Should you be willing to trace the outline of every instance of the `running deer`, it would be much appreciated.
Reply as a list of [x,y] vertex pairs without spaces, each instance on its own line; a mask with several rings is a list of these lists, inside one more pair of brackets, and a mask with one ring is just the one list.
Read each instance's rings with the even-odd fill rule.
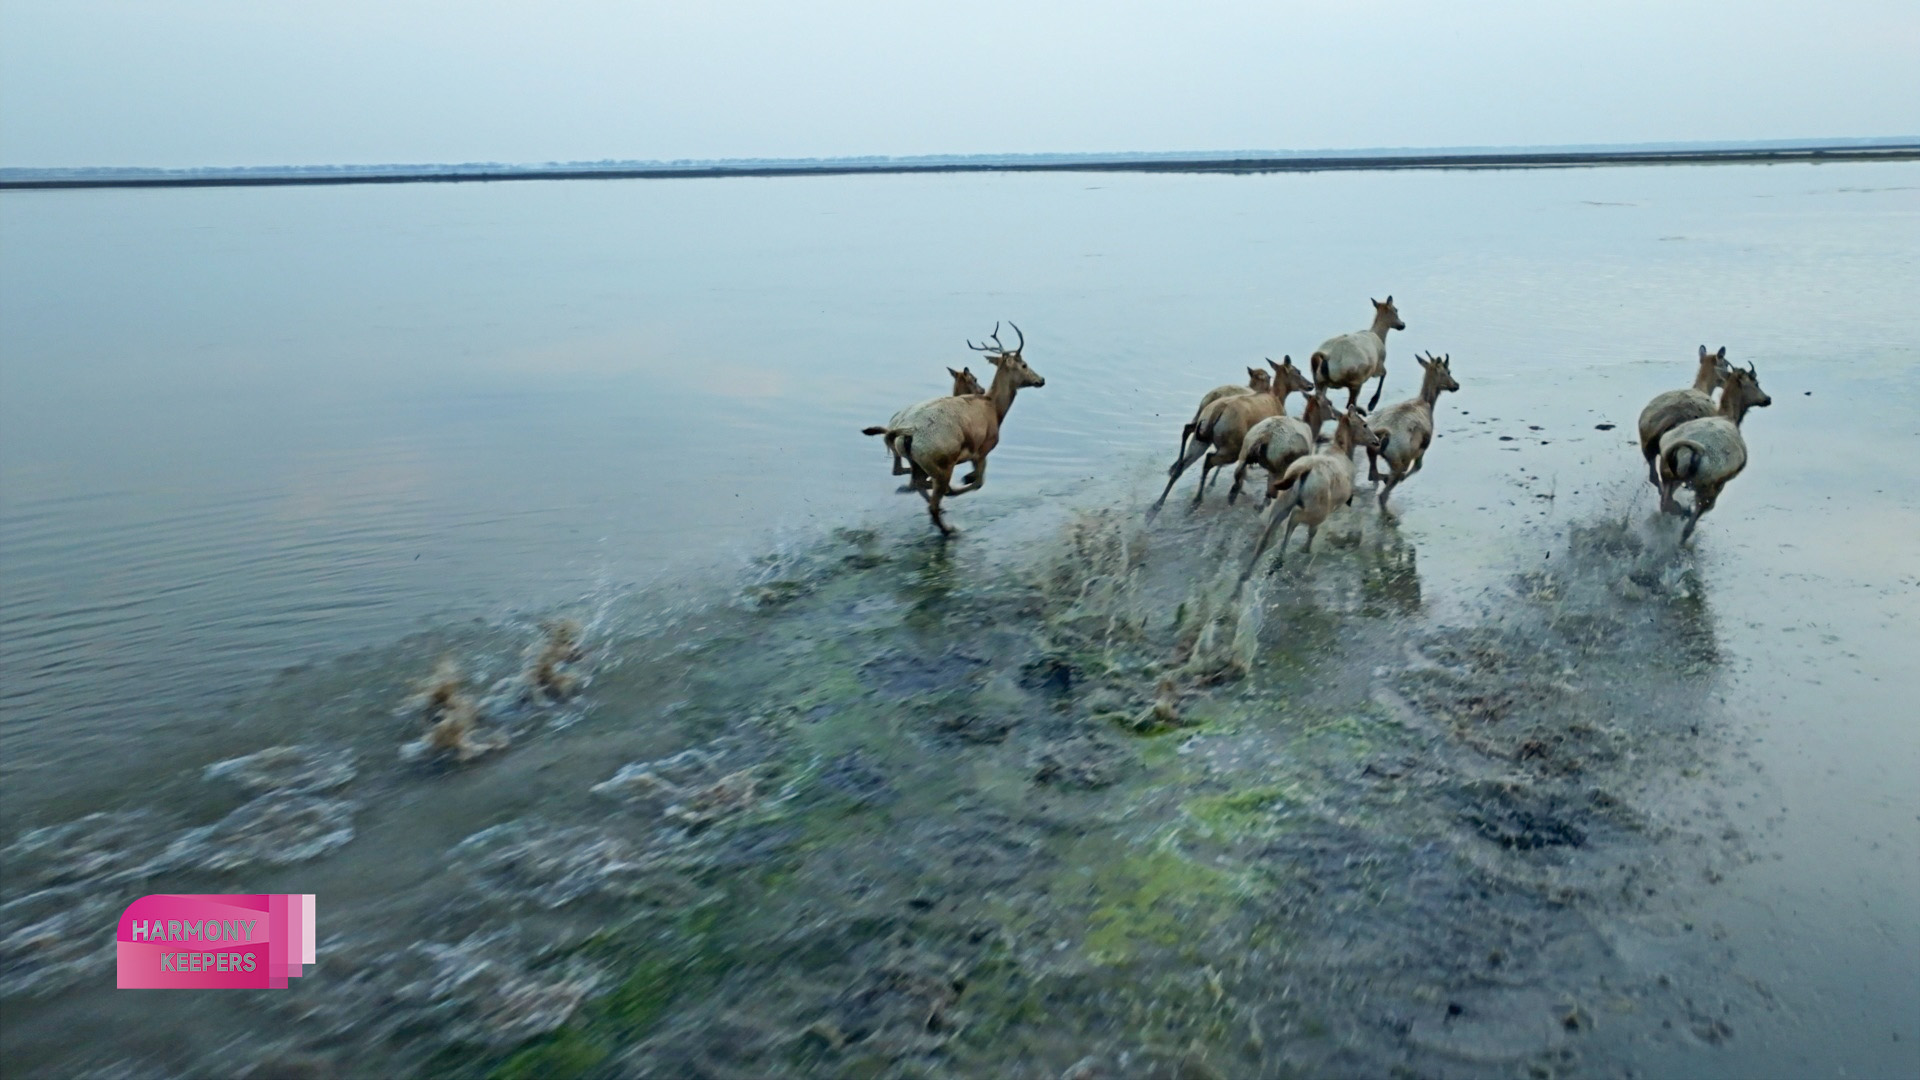
[[[885,435],[898,454],[906,459],[912,470],[911,488],[926,498],[930,518],[943,535],[953,534],[941,515],[941,501],[979,489],[983,485],[988,454],[998,445],[1001,426],[1019,388],[1045,386],[1045,380],[1031,369],[1021,355],[1025,337],[1016,325],[1010,323],[1020,342],[1010,350],[1000,344],[997,322],[993,334],[985,346],[967,342],[970,348],[984,353],[997,370],[987,393],[935,399],[904,410],[887,425],[863,428],[866,435]],[[952,486],[952,470],[969,461],[975,466],[958,488]]]
[[[957,370],[949,367],[948,371],[954,381],[951,396],[976,395],[986,392],[968,366]],[[892,455],[892,475],[907,475],[910,471],[905,465],[891,435],[884,440],[887,449]],[[935,397],[897,412],[889,422],[889,426],[897,425],[913,410],[941,399]],[[904,493],[915,489],[908,487],[900,490]]]
[[1324,391],[1316,389],[1306,394],[1307,402],[1303,418],[1280,415],[1260,421],[1246,435],[1228,498],[1229,505],[1236,500],[1250,467],[1257,465],[1269,472],[1265,501],[1271,501],[1280,491],[1284,473],[1293,462],[1314,452],[1324,420],[1335,415]]
[[1710,354],[1704,344],[1699,347],[1696,377],[1691,388],[1664,392],[1655,396],[1639,414],[1638,433],[1642,452],[1647,464],[1649,481],[1657,486],[1660,482],[1656,465],[1662,436],[1680,424],[1713,415],[1717,410],[1711,393],[1732,370],[1727,360],[1725,346]]
[[1658,461],[1661,473],[1661,509],[1667,512],[1679,512],[1673,493],[1682,483],[1694,491],[1694,501],[1679,543],[1686,544],[1701,516],[1713,508],[1722,489],[1746,467],[1747,450],[1740,426],[1749,407],[1768,407],[1772,400],[1760,387],[1752,364],[1744,369],[1734,368],[1723,381],[1717,414],[1687,421],[1668,431],[1660,440]]
[[1405,330],[1390,294],[1385,301],[1370,300],[1375,310],[1373,322],[1368,329],[1333,337],[1322,343],[1310,358],[1310,366],[1316,385],[1322,388],[1344,387],[1349,391],[1349,409],[1357,403],[1358,394],[1368,379],[1377,377],[1379,382],[1367,407],[1370,411],[1377,405],[1384,385],[1385,369],[1385,337],[1390,330]]
[[1275,372],[1273,382],[1266,392],[1220,397],[1205,407],[1183,455],[1169,470],[1169,480],[1162,494],[1149,511],[1149,519],[1159,511],[1179,478],[1191,464],[1206,457],[1193,503],[1196,507],[1202,500],[1210,475],[1217,469],[1239,460],[1244,439],[1251,428],[1264,419],[1285,414],[1284,405],[1287,395],[1294,392],[1308,393],[1313,385],[1287,356],[1279,364],[1266,360]]
[[1373,433],[1356,406],[1351,406],[1340,416],[1331,442],[1315,453],[1292,462],[1279,484],[1288,493],[1272,504],[1241,580],[1246,581],[1256,568],[1276,526],[1285,517],[1286,525],[1273,570],[1281,569],[1285,549],[1294,529],[1303,523],[1309,529],[1305,549],[1310,556],[1318,528],[1340,506],[1350,504],[1353,494],[1353,447],[1362,446],[1375,453],[1391,441]]
[[1193,419],[1183,426],[1182,437],[1177,459],[1185,455],[1190,437],[1200,422],[1208,406],[1221,398],[1246,394],[1268,392],[1273,380],[1268,372],[1259,368],[1250,367],[1246,369],[1249,378],[1247,385],[1227,384],[1216,387],[1205,394],[1194,414]]
[[[1432,442],[1434,431],[1434,408],[1441,391],[1459,391],[1459,385],[1450,374],[1450,353],[1434,359],[1430,352],[1424,357],[1415,357],[1423,370],[1422,387],[1418,397],[1387,406],[1369,420],[1369,426],[1382,436],[1382,448],[1377,451],[1369,450],[1369,483],[1386,481],[1377,498],[1381,514],[1391,521],[1394,516],[1387,506],[1388,498],[1396,487],[1423,467],[1424,455]],[[1380,473],[1379,464],[1384,457],[1389,471],[1385,477]]]

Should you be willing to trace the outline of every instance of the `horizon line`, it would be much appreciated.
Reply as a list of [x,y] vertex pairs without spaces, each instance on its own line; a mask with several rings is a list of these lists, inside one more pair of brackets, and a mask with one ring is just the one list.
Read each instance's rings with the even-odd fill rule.
[[646,179],[821,176],[869,174],[1001,172],[1131,172],[1242,173],[1450,169],[1564,168],[1605,166],[1920,160],[1920,135],[1823,139],[1692,141],[1516,147],[1387,148],[1297,151],[1163,151],[693,159],[662,161],[603,159],[596,162],[292,165],[161,168],[136,166],[0,167],[0,190],[43,189],[318,185],[531,180]]

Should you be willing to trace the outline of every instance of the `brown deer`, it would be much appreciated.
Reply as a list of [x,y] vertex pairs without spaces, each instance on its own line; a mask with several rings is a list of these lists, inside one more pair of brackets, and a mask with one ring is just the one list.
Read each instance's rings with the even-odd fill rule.
[[[1450,374],[1450,353],[1436,359],[1429,354],[1415,358],[1423,369],[1422,389],[1417,397],[1388,406],[1369,419],[1369,426],[1382,436],[1382,449],[1369,452],[1369,483],[1386,480],[1377,500],[1381,513],[1390,520],[1395,516],[1387,508],[1388,497],[1397,486],[1423,467],[1424,455],[1432,441],[1434,430],[1434,407],[1441,391],[1459,391],[1459,385]],[[1383,457],[1390,472],[1383,477],[1378,464]]]
[[1370,300],[1375,310],[1374,320],[1368,329],[1333,337],[1322,343],[1310,357],[1310,366],[1316,385],[1322,388],[1345,387],[1349,393],[1348,408],[1356,405],[1358,394],[1368,379],[1378,376],[1379,382],[1367,407],[1370,412],[1377,405],[1384,385],[1385,370],[1385,337],[1390,330],[1405,330],[1390,294],[1385,301]]
[[1305,549],[1309,555],[1319,526],[1340,506],[1350,504],[1353,494],[1353,447],[1362,446],[1375,453],[1388,441],[1373,432],[1355,406],[1351,406],[1340,416],[1331,442],[1318,452],[1295,460],[1283,475],[1279,486],[1288,492],[1270,506],[1251,558],[1241,578],[1242,583],[1253,574],[1277,524],[1285,517],[1286,527],[1273,568],[1276,572],[1282,566],[1285,548],[1295,527],[1304,524],[1309,528]]
[[1204,395],[1190,422],[1183,426],[1181,442],[1177,458],[1184,457],[1190,437],[1198,425],[1208,406],[1221,398],[1269,391],[1273,380],[1268,372],[1259,368],[1250,367],[1246,369],[1249,378],[1246,385],[1226,384],[1213,388]]
[[[968,366],[957,370],[949,367],[948,371],[953,380],[952,396],[959,396],[985,393],[984,389]],[[892,454],[892,475],[906,475],[910,473],[894,443],[894,438],[890,436],[884,440],[887,450]],[[940,399],[936,398],[925,401],[897,412],[890,421],[889,426],[898,424],[911,410]],[[916,489],[910,486],[901,489],[902,494]]]
[[[1045,386],[1045,381],[1023,360],[1024,336],[1017,326],[1010,323],[1020,342],[1010,350],[1000,343],[997,324],[988,344],[968,346],[984,353],[997,370],[987,393],[934,399],[902,411],[889,425],[864,428],[864,435],[885,435],[898,454],[909,462],[914,474],[909,486],[926,498],[931,519],[944,536],[953,532],[941,515],[941,501],[979,489],[983,485],[988,454],[998,445],[1001,426],[1019,388]],[[951,486],[953,469],[969,461],[975,466],[958,488]]]
[[1149,511],[1149,519],[1159,511],[1179,478],[1189,466],[1204,456],[1205,460],[1192,505],[1199,506],[1212,471],[1239,460],[1244,439],[1250,429],[1262,420],[1283,414],[1286,395],[1297,391],[1304,394],[1312,389],[1312,384],[1286,356],[1280,364],[1267,360],[1274,372],[1273,382],[1267,392],[1225,396],[1215,400],[1204,409],[1183,455],[1169,470],[1169,480],[1162,494]]
[[1281,489],[1282,476],[1293,462],[1314,452],[1324,420],[1335,415],[1325,392],[1317,389],[1305,395],[1308,401],[1302,418],[1280,415],[1260,421],[1246,435],[1228,498],[1229,505],[1237,499],[1250,466],[1259,465],[1268,471],[1266,501],[1271,501]]
[[1647,464],[1649,481],[1657,486],[1660,482],[1656,465],[1661,437],[1676,426],[1689,421],[1713,415],[1717,410],[1711,393],[1732,370],[1726,358],[1726,347],[1710,354],[1704,344],[1699,347],[1696,377],[1691,388],[1664,392],[1655,396],[1639,414],[1638,433],[1642,452]]
[[1740,426],[1749,408],[1770,406],[1772,400],[1760,387],[1752,364],[1744,369],[1734,368],[1723,381],[1717,415],[1687,421],[1668,431],[1661,439],[1658,461],[1661,473],[1661,510],[1678,513],[1679,505],[1672,495],[1682,483],[1693,490],[1694,500],[1679,542],[1685,545],[1701,517],[1714,506],[1723,487],[1742,472],[1747,462],[1747,450]]

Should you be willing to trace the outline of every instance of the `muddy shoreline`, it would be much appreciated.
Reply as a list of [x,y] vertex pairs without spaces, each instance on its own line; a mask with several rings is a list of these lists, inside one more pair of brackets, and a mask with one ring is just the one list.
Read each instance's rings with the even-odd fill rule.
[[[1739,832],[1699,799],[1698,772],[1722,749],[1712,620],[1659,537],[1611,519],[1586,526],[1542,568],[1516,576],[1498,618],[1446,626],[1425,619],[1413,549],[1373,518],[1349,520],[1306,571],[1230,591],[1245,531],[1217,518],[1143,529],[1138,516],[1108,510],[1077,517],[1036,562],[971,568],[940,543],[851,531],[771,568],[730,607],[692,617],[700,631],[593,642],[593,677],[578,703],[512,720],[515,744],[496,761],[426,770],[392,758],[394,686],[336,695],[301,684],[359,736],[266,785],[272,797],[325,803],[294,819],[233,793],[198,798],[217,825],[197,863],[137,805],[69,826],[119,853],[106,865],[37,862],[32,842],[7,849],[9,905],[32,906],[22,888],[216,891],[235,867],[263,873],[256,831],[308,838],[307,859],[351,859],[364,846],[420,864],[332,897],[320,974],[265,1003],[286,1038],[266,1044],[237,1024],[216,1060],[273,1075],[290,1068],[502,1075],[1042,1075],[1580,1075],[1618,1070],[1648,1040],[1722,1041],[1741,1021],[1707,991],[1717,974],[1647,961],[1687,934],[1656,898],[1745,858]],[[31,927],[10,926],[5,971],[34,996],[9,1001],[23,1032],[81,1018],[58,986],[99,975],[103,957],[36,954]],[[213,1064],[187,1048],[129,1056],[30,1040],[8,1055],[36,1075],[93,1069],[194,1073]],[[415,800],[449,800],[471,831],[404,836]],[[606,765],[585,790],[540,781],[557,760],[587,753]],[[461,648],[476,668],[513,657],[496,642],[412,641],[410,654]]]

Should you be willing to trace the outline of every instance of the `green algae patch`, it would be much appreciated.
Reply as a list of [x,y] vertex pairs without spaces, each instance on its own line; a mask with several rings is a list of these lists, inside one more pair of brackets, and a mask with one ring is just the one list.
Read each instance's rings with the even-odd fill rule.
[[858,700],[866,695],[868,689],[860,676],[860,664],[847,649],[829,645],[818,648],[794,666],[799,669],[784,680],[792,684],[792,704],[803,710],[825,705],[841,706]]
[[1295,783],[1268,785],[1217,795],[1199,797],[1186,803],[1184,809],[1203,836],[1227,838],[1271,830],[1281,825],[1290,812],[1297,812],[1306,806],[1301,784]]
[[1084,944],[1089,958],[1104,965],[1128,962],[1142,948],[1169,948],[1200,942],[1211,928],[1235,913],[1249,889],[1238,875],[1201,864],[1168,847],[1102,864],[1094,874],[1091,891],[1094,900]]
[[[614,1046],[628,1045],[651,1029],[666,1012],[688,994],[705,990],[737,961],[732,949],[718,936],[742,908],[739,901],[704,904],[663,924],[649,920],[632,924],[620,935],[597,936],[579,950],[606,965],[625,965],[625,976],[608,994],[587,1003],[567,1026],[524,1045],[493,1071],[496,1078],[517,1077],[575,1076],[593,1072]],[[644,934],[649,944],[636,946],[635,934]]]
[[604,1044],[573,1028],[563,1028],[514,1053],[490,1073],[490,1080],[568,1080],[593,1074],[609,1056],[609,1050]]
[[629,1036],[641,1034],[673,1003],[689,974],[682,963],[656,961],[642,962],[602,1003],[599,1009],[600,1017]]

